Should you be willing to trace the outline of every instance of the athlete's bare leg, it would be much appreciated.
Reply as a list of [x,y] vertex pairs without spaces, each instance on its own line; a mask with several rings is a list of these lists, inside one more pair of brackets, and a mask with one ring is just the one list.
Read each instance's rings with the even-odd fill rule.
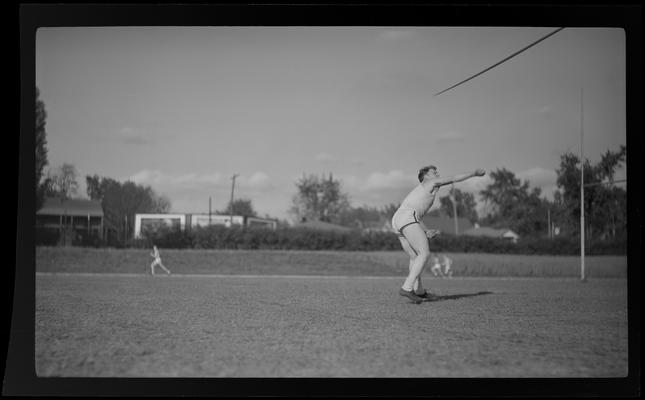
[[170,271],[161,263],[159,263],[159,266],[168,274],[170,274]]
[[430,255],[430,253],[427,236],[419,224],[412,224],[403,228],[402,232],[410,246],[416,254],[416,258],[411,263],[409,274],[402,287],[406,291],[413,291],[415,282],[420,276]]
[[[413,265],[417,257],[417,253],[415,251],[411,246],[405,237],[399,237],[401,244],[403,249],[410,258],[409,265],[409,273],[412,271]],[[422,295],[425,291],[422,284],[421,279],[421,275],[413,282],[413,288],[415,292]]]

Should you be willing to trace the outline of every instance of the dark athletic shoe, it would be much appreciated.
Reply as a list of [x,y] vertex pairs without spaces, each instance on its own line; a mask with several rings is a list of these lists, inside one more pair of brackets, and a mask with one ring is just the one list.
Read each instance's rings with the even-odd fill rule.
[[415,295],[426,301],[430,301],[438,299],[440,297],[437,295],[426,291],[422,294],[418,294],[418,293]]
[[399,290],[399,294],[408,298],[417,304],[421,303],[423,300],[422,298],[418,296],[412,291],[407,291],[402,288]]

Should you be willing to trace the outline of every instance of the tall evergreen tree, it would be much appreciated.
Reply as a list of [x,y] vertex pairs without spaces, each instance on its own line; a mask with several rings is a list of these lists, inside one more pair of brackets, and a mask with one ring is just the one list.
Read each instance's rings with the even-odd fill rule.
[[36,189],[36,208],[37,210],[41,208],[44,200],[46,190],[48,185],[43,180],[43,173],[44,169],[48,163],[47,151],[46,126],[46,122],[47,114],[44,103],[40,98],[40,93],[38,88],[36,86],[36,95],[35,114],[36,118],[35,125],[35,181]]

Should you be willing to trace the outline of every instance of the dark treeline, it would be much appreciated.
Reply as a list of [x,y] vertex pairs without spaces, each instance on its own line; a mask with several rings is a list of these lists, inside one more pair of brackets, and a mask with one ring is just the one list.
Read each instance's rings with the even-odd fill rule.
[[[323,231],[303,228],[285,227],[274,230],[263,228],[249,228],[213,226],[184,231],[177,228],[162,228],[152,232],[144,232],[143,238],[129,241],[125,246],[137,248],[150,248],[153,244],[163,248],[187,249],[304,250],[361,251],[400,251],[400,244],[396,236],[389,232],[368,232],[357,230],[345,232]],[[540,238],[532,237],[521,239],[516,243],[494,238],[467,236],[459,236],[444,234],[432,239],[431,251],[438,252],[555,255],[580,255],[580,237]],[[626,243],[620,240],[588,240],[586,246],[586,255],[626,255]]]

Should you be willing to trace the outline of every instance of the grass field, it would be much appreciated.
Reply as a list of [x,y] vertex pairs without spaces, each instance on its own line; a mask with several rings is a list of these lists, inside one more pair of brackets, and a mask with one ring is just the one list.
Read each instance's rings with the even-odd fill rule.
[[[133,251],[37,248],[35,368],[38,377],[93,377],[626,377],[628,352],[626,260],[608,258],[587,260],[594,275],[613,276],[581,283],[576,277],[575,259],[552,257],[540,258],[498,257],[483,255],[454,255],[455,264],[471,262],[458,271],[479,271],[482,276],[450,279],[427,278],[424,283],[440,296],[438,300],[415,305],[398,295],[406,262],[394,253],[336,253],[202,252],[162,251],[163,259],[174,275],[145,276],[150,260],[147,251]],[[532,278],[505,278],[501,271],[521,271]],[[535,260],[547,260],[566,269],[574,278],[541,263]],[[534,277],[556,271],[559,279]]]

